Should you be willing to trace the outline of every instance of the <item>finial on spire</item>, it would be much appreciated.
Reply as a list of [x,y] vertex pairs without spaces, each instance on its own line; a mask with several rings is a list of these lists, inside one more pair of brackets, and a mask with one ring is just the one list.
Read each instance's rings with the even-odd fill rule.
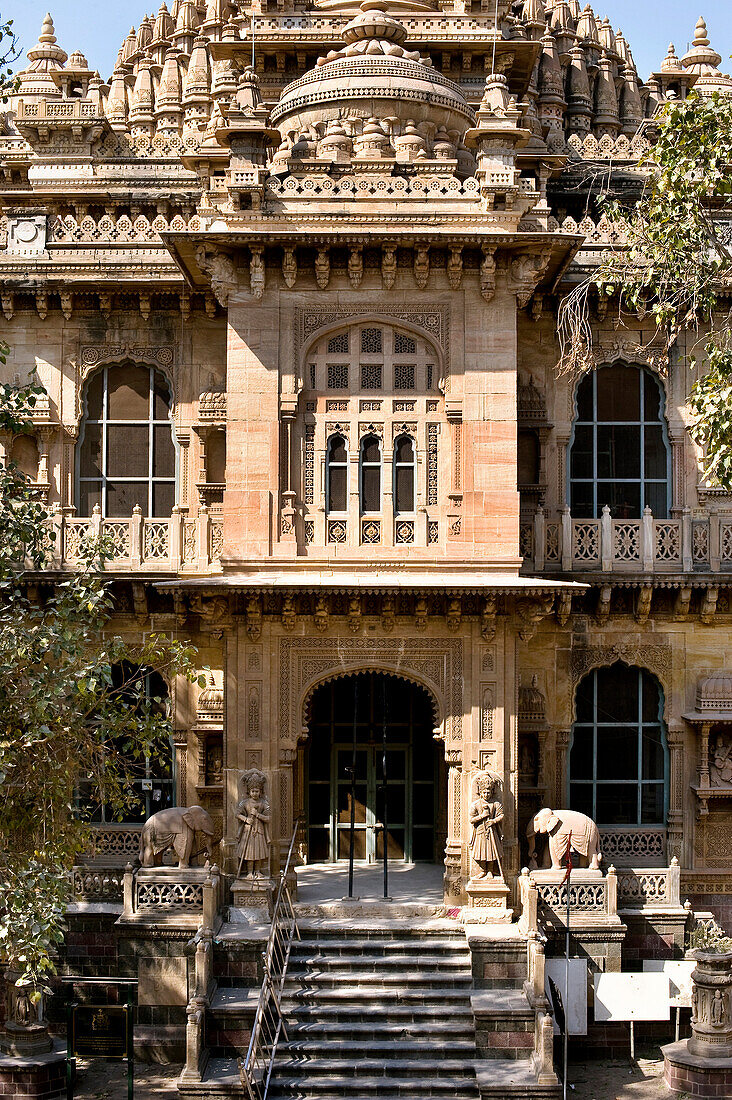
[[704,18],[700,16],[696,24],[695,31],[695,37],[693,41],[693,46],[706,46],[711,43],[707,34],[707,27]]

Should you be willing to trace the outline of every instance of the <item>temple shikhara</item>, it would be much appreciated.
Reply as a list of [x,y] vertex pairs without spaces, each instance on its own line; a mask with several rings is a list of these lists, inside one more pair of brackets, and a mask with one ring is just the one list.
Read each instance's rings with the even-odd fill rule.
[[[622,198],[641,194],[662,104],[694,92],[732,94],[701,18],[687,53],[670,49],[643,83],[624,35],[576,0],[175,0],[149,17],[134,2],[132,28],[107,79],[56,35],[50,15],[23,63],[0,132],[0,337],[11,347],[2,380],[44,387],[28,433],[0,440],[47,500],[56,533],[51,565],[30,580],[40,587],[74,569],[97,534],[108,536],[116,631],[132,639],[157,630],[195,644],[209,684],[166,683],[174,726],[169,755],[139,783],[143,809],[128,823],[97,815],[95,848],[78,866],[64,962],[68,972],[139,977],[138,1043],[188,1061],[177,1087],[185,1097],[248,1096],[235,1059],[246,1056],[279,872],[285,867],[302,939],[293,943],[287,980],[317,987],[313,1003],[293,995],[269,1096],[557,1097],[544,966],[564,951],[563,862],[575,847],[574,945],[596,971],[639,969],[642,957],[682,955],[694,912],[732,918],[732,496],[704,476],[705,461],[689,436],[691,371],[683,338],[666,360],[647,316],[617,324],[617,299],[590,297],[595,369],[561,371],[556,311],[620,235],[598,208],[598,180]],[[352,930],[369,918],[369,898],[344,902],[351,850],[384,934],[400,945],[419,1051],[398,1052],[392,1093],[376,1086],[384,995],[368,983],[400,962]],[[377,903],[385,848],[394,901]],[[360,1085],[343,1065],[363,1058]]]

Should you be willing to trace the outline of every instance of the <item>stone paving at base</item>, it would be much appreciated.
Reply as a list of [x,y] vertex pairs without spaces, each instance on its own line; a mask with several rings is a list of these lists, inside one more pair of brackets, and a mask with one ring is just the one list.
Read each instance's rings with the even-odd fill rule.
[[[575,1086],[568,1091],[573,1100],[671,1100],[671,1095],[663,1080],[663,1061],[654,1057],[654,1052],[649,1049],[646,1057],[638,1057],[634,1066],[628,1060],[618,1059],[589,1060],[573,1065],[569,1081]],[[127,1100],[127,1079],[124,1065],[118,1062],[79,1060],[75,1096],[80,1100]],[[135,1069],[135,1100],[177,1100],[175,1081],[182,1069],[181,1064],[153,1065],[137,1063]]]

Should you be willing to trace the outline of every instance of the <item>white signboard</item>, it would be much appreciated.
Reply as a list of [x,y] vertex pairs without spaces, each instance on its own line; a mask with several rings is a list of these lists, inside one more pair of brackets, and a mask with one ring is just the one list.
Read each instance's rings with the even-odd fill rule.
[[595,1022],[612,1022],[641,1020],[648,1021],[670,1020],[670,1001],[669,978],[665,973],[603,973],[594,975]]
[[[587,1035],[587,990],[588,968],[586,959],[569,959],[569,997],[566,996],[565,987],[565,958],[546,958],[545,963],[545,992],[550,1004],[552,1004],[549,982],[550,976],[561,993],[569,1035]],[[560,1031],[555,1016],[554,1023],[554,1033],[559,1035]]]
[[690,1008],[692,986],[691,975],[696,965],[695,960],[643,960],[643,972],[662,973],[668,976],[670,984],[670,1003],[672,1007],[681,1008]]

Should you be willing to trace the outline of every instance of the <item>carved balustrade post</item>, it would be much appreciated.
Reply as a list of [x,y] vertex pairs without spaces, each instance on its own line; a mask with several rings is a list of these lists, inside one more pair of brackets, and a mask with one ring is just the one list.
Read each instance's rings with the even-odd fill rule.
[[569,506],[565,505],[562,510],[561,519],[561,567],[563,572],[571,572],[572,568],[573,548],[571,515]]
[[541,572],[544,570],[545,558],[545,514],[541,505],[534,514],[534,568],[536,572]]
[[213,928],[217,916],[219,905],[219,888],[220,880],[219,869],[217,865],[213,864],[210,869],[203,887],[203,926],[207,928]]
[[279,866],[283,868],[288,851],[294,825],[294,813],[293,809],[294,795],[294,766],[297,756],[297,750],[292,748],[281,748],[279,752],[279,770],[280,798],[278,815],[279,819]]
[[187,729],[175,729],[173,733],[173,743],[175,755],[175,774],[177,778],[177,804],[181,806],[188,806],[187,793],[187,768],[188,734]]
[[143,533],[144,523],[141,509],[139,505],[135,505],[132,511],[132,515],[130,523],[130,563],[133,568],[140,566],[143,556]]
[[612,521],[609,508],[606,504],[602,510],[600,521],[601,569],[605,572],[612,570],[613,558],[613,542]]
[[609,866],[606,877],[606,916],[613,917],[617,916],[618,884],[618,879],[616,870],[614,866]]

